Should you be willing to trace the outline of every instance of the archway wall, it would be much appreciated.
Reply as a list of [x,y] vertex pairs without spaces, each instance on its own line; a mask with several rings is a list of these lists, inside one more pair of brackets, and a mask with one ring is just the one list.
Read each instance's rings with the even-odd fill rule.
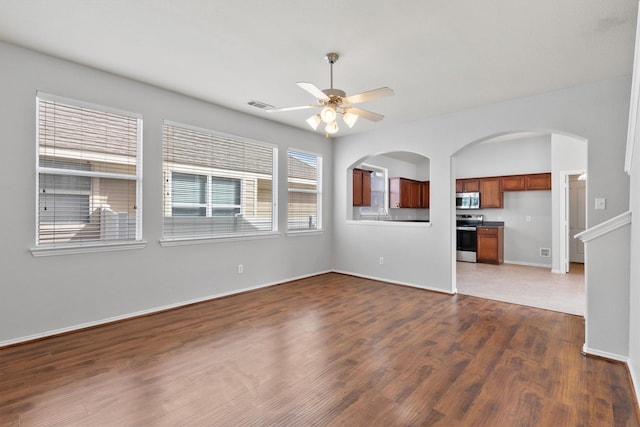
[[[455,253],[454,240],[455,202],[454,197],[455,181],[452,156],[465,146],[510,132],[531,131],[568,134],[582,137],[589,141],[588,166],[589,170],[588,207],[588,226],[594,226],[629,209],[629,177],[623,171],[631,77],[627,76],[434,117],[382,130],[338,138],[334,147],[334,241],[333,262],[334,270],[447,292],[455,292]],[[353,224],[345,219],[347,184],[345,170],[356,161],[373,153],[381,153],[387,151],[404,151],[415,152],[429,158],[431,162],[430,210],[431,226],[422,228],[395,228]],[[587,270],[587,287],[607,287],[609,309],[603,309],[598,301],[587,299],[588,325],[586,339],[589,347],[608,354],[627,355],[629,314],[623,307],[628,306],[629,277],[614,272],[607,283],[590,283]],[[587,265],[594,270],[607,270],[607,259],[592,259],[587,252]],[[613,241],[614,253],[628,256],[628,243]],[[595,197],[607,197],[606,210],[595,210],[592,202]],[[381,256],[385,257],[384,266],[377,263]]]

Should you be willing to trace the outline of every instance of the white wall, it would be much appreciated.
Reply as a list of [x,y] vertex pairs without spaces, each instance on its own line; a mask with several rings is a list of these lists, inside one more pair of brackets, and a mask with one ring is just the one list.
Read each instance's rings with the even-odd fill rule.
[[[629,179],[623,171],[627,119],[629,104],[630,77],[613,79],[426,119],[378,131],[339,138],[335,147],[335,239],[333,262],[336,270],[450,292],[455,291],[455,208],[453,199],[455,180],[454,155],[468,144],[506,133],[521,131],[537,131],[547,133],[565,133],[582,137],[589,141],[589,177],[588,200],[596,194],[607,197],[607,209],[596,211],[589,205],[588,227],[627,211],[629,199]],[[430,158],[431,172],[430,228],[398,229],[383,226],[364,227],[347,222],[344,218],[346,195],[345,170],[359,158],[388,151],[389,141],[393,141],[394,150],[412,151]],[[586,310],[605,311],[610,317],[590,320],[587,340],[592,348],[625,356],[628,350],[628,319],[614,306],[603,307],[601,302],[589,298]],[[623,271],[607,279],[612,294],[628,294],[629,282]],[[587,265],[596,270],[607,263],[608,259],[593,257],[587,253]],[[626,242],[618,236],[613,246],[623,246]],[[385,265],[378,265],[378,256],[385,256]]]
[[531,136],[526,134],[514,134],[507,139],[499,138],[466,147],[456,155],[456,172],[457,178],[470,178],[491,176],[510,175],[547,172],[551,172],[551,138],[549,134]]
[[[555,219],[563,218],[566,211],[566,202],[565,198],[566,180],[567,172],[572,171],[583,171],[588,172],[588,141],[583,139],[561,134],[553,134],[551,137],[551,160],[552,182],[552,214]],[[567,247],[563,233],[565,233],[565,228],[562,222],[557,220],[553,222],[552,237],[552,271],[564,273],[566,271],[562,266],[563,261],[568,258],[566,252]]]
[[[208,103],[9,45],[0,43],[0,142],[3,154],[0,158],[0,184],[4,202],[0,214],[2,237],[0,244],[0,345],[33,336],[192,300],[228,293],[325,271],[331,269],[332,228],[333,144],[321,136],[218,107]],[[35,241],[35,96],[37,90],[142,114],[144,121],[143,237],[148,243],[144,249],[127,251],[34,258],[29,251]],[[158,242],[162,235],[162,119],[171,120],[279,145],[279,238],[161,248]],[[287,237],[286,232],[287,183],[286,152],[288,146],[319,153],[323,156],[324,188],[324,233],[298,237]],[[237,274],[238,263],[244,264],[244,275]]]

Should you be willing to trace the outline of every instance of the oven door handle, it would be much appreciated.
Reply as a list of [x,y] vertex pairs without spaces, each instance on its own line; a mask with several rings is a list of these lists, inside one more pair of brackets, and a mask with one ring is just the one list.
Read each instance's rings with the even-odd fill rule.
[[455,230],[466,231],[477,231],[477,227],[467,226],[459,226],[455,228],[457,229]]

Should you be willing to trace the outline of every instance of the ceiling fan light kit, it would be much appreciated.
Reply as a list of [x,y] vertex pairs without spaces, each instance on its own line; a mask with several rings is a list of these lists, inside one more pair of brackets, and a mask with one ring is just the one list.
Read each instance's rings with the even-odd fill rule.
[[354,126],[357,121],[359,117],[358,115],[345,110],[345,111],[342,116],[344,122],[351,128]]
[[337,116],[336,109],[333,107],[327,106],[321,111],[320,115],[323,122],[327,123],[327,124],[335,121]]
[[387,87],[383,87],[347,97],[345,91],[333,88],[333,64],[338,60],[339,56],[336,52],[330,52],[325,55],[325,59],[330,63],[330,89],[321,90],[312,83],[306,82],[297,82],[297,85],[312,95],[317,99],[318,103],[314,104],[294,107],[288,107],[266,110],[269,112],[278,112],[312,108],[322,108],[321,112],[310,117],[306,121],[313,130],[317,130],[321,122],[326,123],[325,129],[326,135],[332,135],[338,132],[337,116],[340,115],[349,128],[352,128],[360,116],[371,121],[379,121],[383,119],[383,115],[358,108],[352,107],[352,104],[364,102],[388,96],[392,96],[394,94],[393,90]]
[[307,119],[306,121],[309,125],[314,131],[317,130],[318,127],[322,120],[319,114],[315,114]]
[[332,122],[327,124],[325,128],[326,133],[330,135],[332,135],[338,132],[339,128],[336,121],[334,121]]

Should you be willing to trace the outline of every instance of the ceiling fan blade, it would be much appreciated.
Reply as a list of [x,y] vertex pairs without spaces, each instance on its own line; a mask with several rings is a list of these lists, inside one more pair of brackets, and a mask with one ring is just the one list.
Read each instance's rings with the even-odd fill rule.
[[317,99],[321,101],[327,101],[330,99],[325,93],[312,83],[306,82],[297,82],[297,85],[312,95]]
[[394,91],[387,87],[382,87],[377,89],[376,89],[349,96],[343,99],[343,102],[350,104],[360,103],[388,96],[394,95]]
[[358,108],[352,107],[351,107],[346,110],[350,113],[355,114],[365,119],[376,122],[382,120],[384,117],[384,115],[372,112]]
[[265,110],[267,112],[281,112],[299,110],[320,107],[317,105],[306,105],[302,106],[294,106],[290,107],[276,108]]

